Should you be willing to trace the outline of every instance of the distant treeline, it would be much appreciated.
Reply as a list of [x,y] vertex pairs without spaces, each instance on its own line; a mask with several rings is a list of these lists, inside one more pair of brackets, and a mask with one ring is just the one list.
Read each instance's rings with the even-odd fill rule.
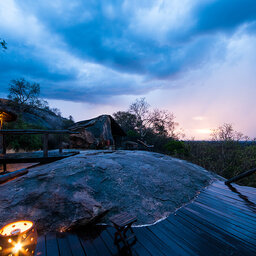
[[[228,179],[237,175],[245,171],[256,167],[256,141],[183,141],[185,142],[180,142],[184,148],[181,150],[174,150],[170,155],[189,161],[203,167],[207,170],[217,173],[219,175]],[[256,187],[256,174],[253,175],[241,180],[239,183],[241,185],[251,186]]]

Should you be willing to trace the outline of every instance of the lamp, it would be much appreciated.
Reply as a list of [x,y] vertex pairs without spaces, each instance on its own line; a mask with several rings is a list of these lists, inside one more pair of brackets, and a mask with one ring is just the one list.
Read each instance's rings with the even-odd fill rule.
[[30,221],[24,220],[15,222],[6,225],[2,228],[0,230],[0,256],[33,256],[36,247],[37,241],[37,231],[36,231],[34,223]]
[[17,114],[12,111],[8,109],[9,110],[1,108],[0,109],[0,129],[2,129],[3,123],[4,122],[11,122],[16,120],[17,118]]

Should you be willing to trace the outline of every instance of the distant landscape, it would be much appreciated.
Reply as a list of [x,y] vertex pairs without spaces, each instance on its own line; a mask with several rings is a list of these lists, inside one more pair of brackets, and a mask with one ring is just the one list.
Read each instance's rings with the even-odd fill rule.
[[[112,114],[115,121],[120,125],[127,135],[123,140],[136,142],[140,140],[151,146],[151,150],[189,161],[228,179],[254,167],[256,160],[256,141],[251,139],[247,136],[235,130],[231,124],[225,124],[213,130],[209,141],[184,140],[185,135],[179,127],[179,124],[176,122],[174,114],[167,110],[157,109],[152,110],[145,98],[140,98],[131,104],[126,111],[118,111]],[[4,124],[4,129],[66,129],[75,123],[72,117],[66,118],[61,116],[61,112],[55,108],[50,108],[48,102],[40,98],[40,85],[31,83],[23,79],[13,80],[10,84],[8,99],[1,99],[0,104],[2,108],[6,107],[12,109],[18,113],[18,121],[11,123]],[[35,150],[40,150],[42,147],[42,140],[40,135],[32,135],[14,136],[7,136],[7,145],[8,149],[17,151],[24,150],[28,151]],[[256,187],[256,174],[240,181],[241,185],[253,186]],[[53,149],[58,146],[58,136],[52,135],[49,141],[49,147]],[[19,88],[23,88],[23,95],[17,94]],[[64,136],[64,140],[68,146],[69,140],[68,136]],[[21,99],[26,99],[26,101],[21,101]]]

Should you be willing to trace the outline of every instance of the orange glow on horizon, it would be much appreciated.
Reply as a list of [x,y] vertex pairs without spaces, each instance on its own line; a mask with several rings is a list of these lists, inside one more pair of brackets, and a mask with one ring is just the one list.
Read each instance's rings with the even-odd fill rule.
[[201,134],[206,134],[210,135],[212,132],[212,130],[210,129],[195,129],[195,132]]

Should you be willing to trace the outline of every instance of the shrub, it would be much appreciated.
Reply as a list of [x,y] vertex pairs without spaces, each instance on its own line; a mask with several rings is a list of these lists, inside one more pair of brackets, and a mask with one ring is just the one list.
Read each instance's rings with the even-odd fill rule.
[[188,149],[183,141],[173,140],[170,141],[164,145],[164,149],[166,150],[166,153],[171,155],[180,157],[184,156],[188,156]]

